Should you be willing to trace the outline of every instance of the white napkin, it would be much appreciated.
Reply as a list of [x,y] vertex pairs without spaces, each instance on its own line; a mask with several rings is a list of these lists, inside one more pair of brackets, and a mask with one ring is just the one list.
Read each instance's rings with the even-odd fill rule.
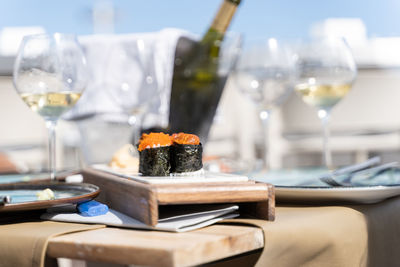
[[[167,28],[158,32],[114,35],[97,35],[81,36],[79,40],[84,49],[90,72],[90,80],[89,84],[78,103],[62,118],[71,120],[95,114],[114,113],[118,113],[122,112],[121,108],[110,96],[109,90],[113,88],[106,88],[107,72],[107,67],[111,50],[116,47],[128,50],[130,46],[125,44],[134,43],[137,39],[142,39],[145,43],[152,42],[155,68],[158,85],[161,89],[162,95],[158,104],[154,105],[155,109],[147,111],[148,115],[147,120],[153,116],[159,125],[166,125],[168,121],[170,91],[171,87],[173,71],[173,63],[177,41],[182,36],[187,36],[191,38],[196,38],[187,31],[171,28]],[[128,71],[120,69],[121,72]],[[131,101],[138,101],[134,99]]]
[[87,217],[81,215],[77,213],[46,213],[41,216],[41,219],[48,220],[68,222],[102,224],[126,228],[145,229],[175,232],[185,232],[204,227],[225,219],[233,218],[240,215],[236,212],[239,206],[235,205],[208,205],[199,209],[200,206],[195,206],[192,212],[189,206],[183,211],[177,214],[176,212],[159,220],[158,224],[154,227],[149,226],[117,211],[110,209],[108,213],[99,216]]

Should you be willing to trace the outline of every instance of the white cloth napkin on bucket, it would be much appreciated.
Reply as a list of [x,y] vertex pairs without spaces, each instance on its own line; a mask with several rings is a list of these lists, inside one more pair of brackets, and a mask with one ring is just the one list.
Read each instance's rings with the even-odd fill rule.
[[[173,63],[177,41],[180,37],[184,36],[195,38],[193,34],[180,29],[167,28],[157,32],[143,33],[100,35],[91,35],[79,37],[79,41],[82,45],[85,53],[90,73],[90,81],[81,98],[78,102],[69,112],[64,115],[64,119],[71,120],[97,114],[114,113],[121,112],[121,108],[110,96],[110,88],[106,88],[106,84],[107,66],[111,50],[116,47],[129,50],[129,43],[132,43],[132,48],[137,39],[141,39],[146,43],[151,42],[153,51],[155,70],[158,85],[161,89],[161,93],[160,102],[156,109],[147,111],[151,115],[157,117],[158,123],[165,124],[168,122],[169,102],[173,71]],[[121,69],[122,72],[130,70]]]

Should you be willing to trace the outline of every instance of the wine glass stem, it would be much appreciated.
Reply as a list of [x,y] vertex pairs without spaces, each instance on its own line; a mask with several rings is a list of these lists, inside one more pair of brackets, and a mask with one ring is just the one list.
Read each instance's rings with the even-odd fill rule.
[[56,177],[56,131],[56,126],[57,122],[55,121],[46,121],[46,125],[48,132],[48,138],[49,142],[48,147],[48,153],[49,159],[48,157],[49,163],[50,177],[52,181],[55,181]]
[[332,155],[329,141],[330,137],[330,130],[329,126],[330,118],[330,111],[324,110],[320,110],[318,111],[318,115],[320,118],[322,123],[323,131],[323,155],[325,166],[330,169],[333,169]]
[[270,168],[269,159],[269,123],[270,111],[266,110],[261,110],[259,114],[259,116],[261,120],[262,125],[264,150],[263,159],[263,168],[264,170],[268,170]]

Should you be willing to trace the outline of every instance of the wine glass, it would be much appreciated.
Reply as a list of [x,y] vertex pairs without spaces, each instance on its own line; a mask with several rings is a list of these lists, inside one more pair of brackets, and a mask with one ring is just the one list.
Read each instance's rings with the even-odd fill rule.
[[16,59],[14,67],[13,78],[14,85],[18,93],[22,99],[32,110],[36,112],[44,118],[48,131],[49,147],[48,145],[49,159],[49,167],[51,180],[55,180],[56,174],[56,164],[55,131],[58,120],[62,114],[73,106],[79,99],[83,91],[87,84],[88,77],[85,56],[76,38],[74,35],[56,33],[51,35],[47,34],[31,35],[23,37]]
[[256,104],[261,122],[264,135],[264,150],[263,169],[269,169],[269,140],[268,127],[270,115],[272,110],[283,103],[293,90],[293,86],[294,76],[296,75],[295,64],[291,50],[287,44],[274,38],[272,38],[262,41],[257,41],[245,46],[236,67],[234,77],[239,90],[245,95],[250,98],[251,101]]
[[298,79],[295,86],[295,90],[302,98],[304,102],[316,108],[318,112],[318,116],[321,120],[323,128],[323,155],[325,164],[329,169],[333,169],[331,152],[329,144],[329,135],[330,137],[329,124],[330,116],[332,108],[349,92],[356,77],[356,65],[350,49],[343,38],[331,37],[327,37],[300,44],[297,49],[296,58],[297,56]]
[[106,86],[111,97],[120,108],[122,113],[126,115],[128,124],[133,128],[133,133],[132,144],[138,141],[141,128],[143,115],[150,110],[155,111],[160,105],[161,100],[160,93],[154,60],[152,43],[148,41],[147,42],[142,39],[138,39],[134,41],[130,40],[115,44],[111,50],[108,57],[108,62],[105,75],[105,80]]

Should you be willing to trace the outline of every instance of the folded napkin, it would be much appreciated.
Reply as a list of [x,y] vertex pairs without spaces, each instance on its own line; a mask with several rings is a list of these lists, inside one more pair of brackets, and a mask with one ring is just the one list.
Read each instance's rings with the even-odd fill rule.
[[221,266],[254,266],[258,267],[271,266],[287,267],[296,266],[308,267],[319,266],[339,266],[343,267],[364,266],[399,266],[398,248],[400,247],[400,218],[398,214],[400,210],[400,197],[396,197],[372,205],[340,206],[301,206],[297,205],[287,206],[276,206],[276,220],[272,222],[254,219],[242,219],[224,220],[221,224],[245,224],[260,227],[264,233],[264,248],[255,261],[238,264],[232,260],[227,264],[221,264]]
[[48,241],[52,237],[68,233],[104,228],[104,225],[92,225],[71,223],[67,223],[47,221],[35,221],[31,222],[10,223],[0,225],[0,267],[9,267],[13,266],[24,267],[40,267],[44,266],[45,257]]
[[287,169],[271,170],[267,172],[254,173],[250,176],[257,181],[268,182],[277,186],[325,186],[338,186],[339,183],[342,186],[366,186],[389,185],[400,185],[400,168],[398,162],[392,162],[380,164],[382,160],[378,157],[374,157],[363,162],[347,166],[331,171],[326,168],[321,167],[317,168],[307,168]]
[[159,220],[158,224],[154,227],[149,226],[117,211],[110,209],[108,213],[102,215],[90,217],[83,216],[77,213],[46,213],[41,216],[41,219],[57,221],[102,224],[126,228],[144,229],[177,232],[184,232],[189,231],[207,226],[227,218],[233,218],[238,216],[237,209],[238,211],[238,206],[234,205],[208,205],[201,208],[198,205],[195,209],[191,210],[187,207],[184,212],[172,212]]
[[389,167],[385,169],[378,171],[372,170],[375,168],[367,169],[368,170],[358,172],[352,175],[351,179],[347,179],[351,185],[356,186],[361,186],[394,185],[400,185],[400,168],[393,166],[394,167]]
[[293,169],[280,169],[270,170],[266,172],[262,172],[252,173],[249,176],[250,178],[260,182],[265,182],[270,183],[276,186],[328,186],[317,178],[327,173],[327,168],[295,168]]
[[[353,210],[346,207],[277,207],[276,212],[276,221],[268,221],[256,219],[241,219],[224,220],[221,224],[241,224],[250,225],[261,228],[264,234],[264,246],[263,251],[259,253],[257,258],[248,258],[247,262],[239,264],[233,261],[221,266],[254,266],[258,267],[271,266],[278,266],[282,267],[299,266],[366,266],[366,255],[368,239],[366,225],[363,217]],[[391,266],[389,265],[375,265],[378,266]]]

